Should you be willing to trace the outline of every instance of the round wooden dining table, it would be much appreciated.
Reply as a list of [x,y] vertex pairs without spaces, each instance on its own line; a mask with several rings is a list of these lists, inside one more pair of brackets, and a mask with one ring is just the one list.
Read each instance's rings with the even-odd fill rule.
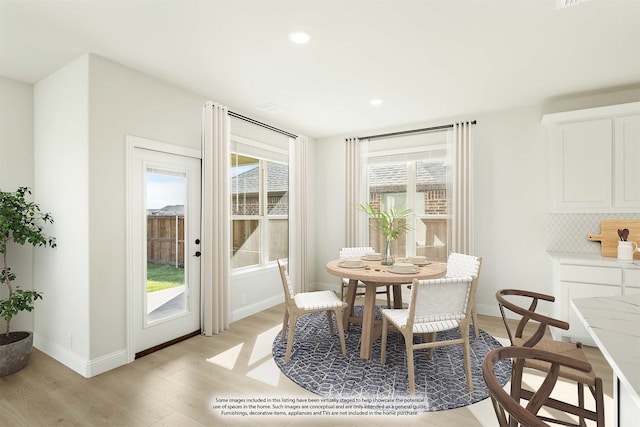
[[[329,273],[336,276],[349,279],[347,298],[348,307],[344,317],[344,329],[349,330],[351,324],[362,324],[362,331],[360,357],[364,359],[370,359],[372,345],[375,340],[381,336],[381,321],[375,319],[376,289],[379,286],[393,285],[393,302],[394,308],[402,308],[402,300],[401,285],[412,283],[413,279],[425,280],[444,277],[446,273],[446,264],[435,262],[431,262],[423,266],[418,266],[416,271],[412,273],[394,273],[389,266],[382,265],[380,261],[365,261],[361,267],[347,267],[342,265],[343,259],[337,259],[327,262],[326,269]],[[362,318],[353,314],[358,281],[365,283],[365,294]]]

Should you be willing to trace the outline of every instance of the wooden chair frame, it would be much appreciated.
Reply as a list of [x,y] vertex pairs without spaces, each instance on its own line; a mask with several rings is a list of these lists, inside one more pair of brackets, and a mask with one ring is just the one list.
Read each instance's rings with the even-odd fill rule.
[[[505,289],[497,291],[496,295],[503,321],[512,346],[547,350],[555,353],[564,354],[583,361],[587,360],[582,348],[582,344],[558,341],[543,338],[548,327],[555,327],[566,330],[570,327],[567,322],[540,314],[535,311],[539,301],[555,302],[554,296],[518,289]],[[583,372],[565,367],[558,372],[560,377],[576,382],[577,386],[578,406],[574,405],[551,398],[546,399],[545,406],[578,416],[579,424],[561,423],[565,425],[585,426],[585,419],[595,420],[597,427],[604,427],[604,403],[602,379],[596,376],[593,371]],[[518,359],[513,366],[511,384],[511,394],[514,399],[532,399],[534,395],[531,391],[522,388],[522,379],[524,368],[531,368],[543,372],[549,368],[548,364],[541,363],[530,360]],[[584,391],[585,386],[590,390],[595,402],[595,411],[585,409]],[[508,323],[505,308],[521,317],[514,332]],[[508,300],[505,296],[515,296],[531,300],[527,309]],[[528,337],[524,335],[526,326],[530,321],[537,323],[537,327],[532,335]],[[560,423],[548,417],[548,421]]]
[[[432,357],[433,349],[437,347],[460,344],[463,346],[465,372],[468,390],[473,391],[471,371],[469,326],[472,320],[472,313],[470,299],[474,292],[477,276],[467,277],[448,278],[425,280],[413,279],[411,300],[407,309],[408,313],[405,326],[398,327],[392,323],[404,337],[406,348],[408,377],[409,381],[409,392],[411,396],[415,396],[415,375],[413,351],[421,349],[429,349],[429,357]],[[422,322],[418,324],[430,330],[432,325],[436,332],[423,333],[414,331],[415,312],[420,286],[438,285],[449,286],[461,285],[465,283],[468,287],[465,304],[465,310],[463,314],[456,317],[455,321],[448,322],[454,326],[442,327],[442,321]],[[383,310],[383,317],[381,351],[381,363],[386,364],[386,352],[387,336],[390,323],[387,313],[396,310]],[[461,337],[457,339],[444,341],[436,341],[437,332],[452,329],[457,326],[459,328]],[[413,342],[413,335],[422,335],[424,341],[417,344]]]
[[[559,377],[562,369],[570,369],[585,372],[593,370],[588,362],[533,348],[512,346],[495,349],[489,352],[483,361],[482,368],[483,377],[491,396],[493,407],[500,426],[505,427],[520,425],[528,427],[541,427],[550,425],[544,421],[553,422],[557,421],[538,415],[539,410],[544,406],[548,406],[547,403]],[[511,358],[517,362],[534,359],[549,364],[549,368],[546,372],[546,376],[539,389],[532,394],[527,403],[526,407],[521,406],[520,399],[511,395],[505,391],[495,376],[494,367],[499,361]],[[556,424],[568,425],[563,421]]]
[[[334,313],[336,318],[341,346],[342,354],[346,356],[346,345],[343,322],[343,311],[349,305],[339,299],[333,291],[322,291],[301,293],[296,295],[292,288],[284,265],[281,260],[277,260],[285,296],[285,310],[281,335],[281,340],[284,340],[288,330],[288,335],[285,359],[285,363],[289,362],[292,350],[297,320],[302,316],[322,311],[326,311],[330,335],[335,335],[332,319],[332,313]],[[317,300],[317,302],[307,307],[301,307],[296,302],[296,296],[309,301]]]

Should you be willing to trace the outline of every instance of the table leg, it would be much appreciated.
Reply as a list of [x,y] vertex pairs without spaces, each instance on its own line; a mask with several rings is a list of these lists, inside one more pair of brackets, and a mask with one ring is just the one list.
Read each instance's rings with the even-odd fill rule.
[[403,308],[402,299],[402,285],[394,285],[392,286],[393,290],[393,308],[396,309],[401,309]]
[[363,310],[362,329],[361,346],[360,357],[364,359],[370,359],[371,355],[371,349],[375,334],[374,332],[375,316],[376,286],[373,282],[366,284],[365,298]]
[[351,279],[349,281],[346,301],[348,306],[344,314],[343,319],[344,330],[346,331],[350,329],[350,320],[354,313],[354,307],[357,289],[357,285],[358,281]]

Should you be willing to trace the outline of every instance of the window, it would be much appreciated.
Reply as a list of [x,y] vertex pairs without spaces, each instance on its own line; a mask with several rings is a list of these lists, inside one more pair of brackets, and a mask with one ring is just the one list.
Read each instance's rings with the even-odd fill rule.
[[[448,211],[446,132],[439,135],[422,136],[427,139],[419,143],[409,140],[404,145],[399,141],[370,142],[368,173],[368,182],[369,204],[384,210],[394,207],[398,210],[412,209],[412,214],[406,220],[410,222],[411,230],[393,243],[393,253],[399,256],[424,255],[430,260],[446,261],[448,252],[448,233],[447,229]],[[384,250],[384,238],[370,221],[369,232],[369,244],[380,252]]]
[[253,155],[245,155],[234,151],[231,155],[231,198],[232,210],[231,214],[232,226],[232,269],[265,264],[278,258],[288,258],[288,164],[258,157]]

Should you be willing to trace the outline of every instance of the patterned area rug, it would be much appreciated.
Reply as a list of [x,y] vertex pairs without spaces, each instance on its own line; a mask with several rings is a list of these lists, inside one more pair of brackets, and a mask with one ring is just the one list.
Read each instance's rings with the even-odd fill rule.
[[[360,327],[355,325],[346,333],[347,355],[343,357],[337,333],[333,338],[329,333],[326,314],[322,312],[306,316],[298,320],[291,360],[285,364],[286,339],[281,341],[279,332],[273,343],[273,357],[277,365],[286,376],[302,387],[325,398],[349,402],[353,405],[391,412],[405,406],[409,398],[404,338],[398,333],[389,333],[387,345],[387,360],[384,366],[380,363],[380,338],[374,344],[370,361],[359,358],[359,340],[361,333]],[[410,399],[415,412],[438,411],[466,406],[488,398],[489,394],[482,377],[481,364],[486,354],[491,350],[502,346],[497,340],[480,329],[478,338],[471,340],[471,356],[473,391],[467,391],[463,359],[462,344],[436,348],[431,360],[426,350],[413,352],[416,374],[416,399]],[[511,365],[507,360],[496,367],[497,378],[503,386],[510,379]],[[459,335],[458,329],[437,334],[439,340]],[[376,310],[376,317],[380,318],[379,306]]]

